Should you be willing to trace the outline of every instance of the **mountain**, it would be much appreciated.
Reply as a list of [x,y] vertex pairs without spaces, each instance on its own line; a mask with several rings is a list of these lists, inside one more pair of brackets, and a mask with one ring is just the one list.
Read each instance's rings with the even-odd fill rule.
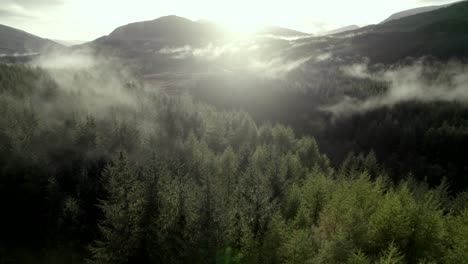
[[47,39],[41,38],[21,30],[16,29],[5,25],[0,25],[0,54],[7,55],[17,54],[38,53],[47,50],[63,47],[57,43]]
[[73,48],[74,49],[90,47],[95,53],[119,57],[143,74],[153,74],[159,72],[192,71],[201,71],[207,67],[215,67],[211,63],[196,58],[202,56],[216,58],[235,49],[232,45],[236,45],[240,42],[253,36],[274,35],[281,38],[269,38],[261,40],[265,43],[273,45],[271,51],[289,43],[280,37],[310,36],[309,34],[285,28],[273,26],[264,27],[255,32],[243,34],[235,33],[216,23],[204,20],[194,21],[179,16],[166,16],[153,20],[133,23],[117,28],[109,34],[93,41]]
[[293,54],[296,58],[303,57],[314,52],[327,52],[338,61],[345,64],[354,63],[365,57],[369,59],[371,63],[377,63],[390,64],[410,58],[432,57],[446,61],[452,59],[468,61],[468,15],[468,1],[453,4],[431,11],[417,14],[386,22],[387,23],[366,26],[352,31],[353,34],[336,34],[322,36],[311,40],[298,40],[298,45],[287,54]]
[[385,23],[366,27],[355,31],[355,36],[345,41],[341,40],[336,44],[335,51],[343,55],[351,55],[364,56],[370,58],[373,62],[392,63],[410,57],[416,58],[424,56],[430,56],[442,59],[449,59],[453,58],[462,59],[468,59],[468,18],[468,1],[464,1],[431,11],[401,18],[396,20],[392,20]]
[[85,44],[73,47],[76,49],[91,47],[97,53],[122,58],[139,68],[147,68],[152,69],[157,68],[161,70],[173,70],[170,65],[175,64],[180,65],[180,62],[167,61],[160,59],[160,51],[165,48],[186,47],[201,47],[230,37],[229,32],[217,24],[203,21],[199,22],[194,21],[178,16],[166,16],[153,20],[133,23],[119,27],[107,35]]
[[[197,21],[193,21],[185,18],[171,15],[159,18],[151,21],[147,21],[132,23],[118,28],[108,35],[91,42],[96,46],[104,45],[123,48],[130,48],[134,50],[138,48],[153,49],[158,49],[169,46],[200,45],[208,44],[213,42],[226,40],[232,37],[232,33],[225,28],[213,22],[203,20]],[[260,35],[295,36],[307,36],[309,34],[285,28],[273,26],[267,26],[253,33]]]
[[[442,59],[449,59],[453,58],[468,59],[468,2],[464,1],[434,10],[404,17],[381,24],[362,27],[350,26],[332,31],[330,35],[314,37],[305,33],[279,27],[264,27],[253,34],[262,35],[293,36],[310,36],[293,40],[295,45],[291,48],[291,42],[278,38],[252,40],[257,44],[241,43],[228,31],[215,23],[191,20],[176,16],[168,16],[149,21],[133,23],[117,28],[107,36],[102,37],[85,45],[94,47],[96,52],[116,55],[133,65],[144,74],[176,71],[182,69],[189,71],[194,69],[199,70],[208,64],[218,66],[217,62],[227,62],[226,58],[217,60],[222,54],[227,54],[239,47],[251,47],[258,49],[255,55],[271,56],[271,54],[281,53],[288,60],[293,61],[303,59],[317,53],[341,58],[343,63],[352,62],[356,59],[366,57],[372,62],[393,63],[409,57],[417,58],[428,55]],[[241,56],[230,56],[229,61],[236,61],[240,65],[250,58],[248,50]],[[210,57],[210,62],[199,60],[203,56]],[[351,29],[353,34],[336,34]]]
[[393,14],[389,17],[380,23],[381,24],[385,23],[389,21],[395,20],[414,15],[422,13],[428,12],[442,8],[447,6],[449,5],[438,5],[436,6],[429,6],[411,9],[403,11]]
[[345,32],[359,29],[360,27],[356,25],[350,25],[348,26],[342,27],[340,28],[325,32],[323,35],[330,35],[337,34]]
[[218,26],[213,23],[200,23],[192,21],[188,19],[176,16],[166,16],[150,21],[138,22],[129,24],[116,29],[107,36],[102,37],[94,41],[95,43],[113,44],[132,43],[132,44],[144,42],[146,46],[184,45],[198,44],[204,42],[210,41],[223,36],[223,30]]
[[275,26],[265,26],[267,27],[263,27],[255,32],[253,33],[260,35],[271,35],[287,37],[305,36],[309,36],[310,34],[286,28]]
[[88,41],[78,40],[60,40],[54,39],[53,41],[62,45],[65,46],[69,47],[70,46],[80,45],[85,43]]
[[375,29],[380,32],[409,32],[424,31],[431,32],[437,31],[441,32],[452,31],[463,31],[468,32],[468,27],[463,27],[468,21],[468,1],[466,1],[444,6],[435,10],[405,17],[400,19],[388,21],[387,23],[377,25]]

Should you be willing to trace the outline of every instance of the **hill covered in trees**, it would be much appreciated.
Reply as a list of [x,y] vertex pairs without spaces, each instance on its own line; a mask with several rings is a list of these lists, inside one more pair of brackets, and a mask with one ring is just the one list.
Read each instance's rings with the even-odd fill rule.
[[317,37],[282,28],[268,27],[247,36],[233,36],[212,22],[196,22],[173,16],[126,25],[93,42],[32,58],[0,57],[5,62],[30,61],[24,64],[0,64],[0,263],[351,263],[462,263],[468,259],[468,167],[465,160],[468,147],[468,115],[466,23],[466,1],[448,7],[334,35]]
[[381,22],[381,24],[388,22],[392,20],[397,20],[406,17],[419,14],[428,12],[446,7],[450,5],[451,4],[447,4],[445,5],[440,5],[428,6],[416,8],[411,9],[398,12],[391,15],[388,18]]
[[400,175],[398,180],[393,180],[377,161],[373,152],[350,156],[339,166],[331,166],[329,159],[321,153],[313,137],[297,135],[291,128],[279,124],[257,123],[245,112],[220,110],[202,103],[194,102],[189,95],[170,95],[141,83],[112,63],[83,70],[46,70],[24,66],[0,65],[1,108],[0,201],[2,209],[0,247],[1,262],[40,263],[169,263],[400,263],[430,262],[461,263],[467,258],[467,191],[449,195],[447,185],[430,186],[407,175]]

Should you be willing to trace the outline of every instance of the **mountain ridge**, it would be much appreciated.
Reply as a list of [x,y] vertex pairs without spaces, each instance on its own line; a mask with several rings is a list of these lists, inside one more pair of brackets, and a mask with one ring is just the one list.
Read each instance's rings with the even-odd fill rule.
[[378,24],[383,24],[390,21],[395,20],[397,20],[406,17],[423,13],[433,11],[447,6],[449,5],[436,5],[432,6],[428,6],[415,8],[402,11],[400,11],[389,16],[388,18]]
[[39,37],[28,32],[15,28],[5,25],[0,24],[0,54],[7,54],[5,55],[16,54],[37,53],[42,51],[64,47],[61,45],[51,40]]
[[338,34],[346,32],[360,29],[360,27],[356,25],[350,25],[346,26],[338,28],[328,31],[327,31],[322,35],[329,35]]

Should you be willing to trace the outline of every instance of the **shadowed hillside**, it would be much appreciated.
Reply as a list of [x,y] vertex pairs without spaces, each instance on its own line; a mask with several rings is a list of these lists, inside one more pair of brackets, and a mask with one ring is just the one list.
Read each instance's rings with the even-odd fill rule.
[[2,25],[0,25],[0,54],[6,54],[4,55],[14,54],[37,53],[61,47],[61,45],[50,40],[44,39],[14,28]]

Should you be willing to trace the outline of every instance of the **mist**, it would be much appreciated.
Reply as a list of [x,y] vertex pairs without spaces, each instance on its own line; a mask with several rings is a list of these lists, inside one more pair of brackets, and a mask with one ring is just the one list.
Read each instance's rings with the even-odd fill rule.
[[406,65],[394,65],[384,69],[373,69],[366,63],[353,65],[342,67],[342,72],[347,76],[359,79],[368,79],[373,81],[382,82],[387,85],[387,91],[380,95],[370,97],[363,99],[359,99],[346,96],[338,103],[328,106],[323,107],[322,110],[338,115],[347,115],[359,112],[363,112],[382,107],[391,107],[399,103],[411,101],[429,102],[442,101],[454,101],[463,102],[468,101],[468,68],[466,64],[458,61],[452,61],[444,63],[438,62],[439,63],[430,62],[426,59],[422,59]]
[[[466,230],[468,226],[468,182],[467,173],[468,117],[468,0],[449,6],[404,10],[428,1],[392,3],[370,1],[362,6],[350,1],[316,3],[257,1],[162,2],[150,1],[6,0],[7,8],[0,6],[0,14],[23,22],[0,25],[0,253],[0,263],[118,264],[187,263],[465,263],[468,258]],[[92,41],[71,46],[47,39],[88,39]]]
[[0,58],[5,57],[23,57],[36,56],[40,54],[39,52],[31,52],[29,53],[16,53],[10,54],[4,53],[0,53]]
[[[59,126],[68,120],[73,120],[77,117],[90,117],[103,122],[120,122],[127,121],[132,123],[138,129],[143,132],[154,129],[154,124],[149,120],[155,118],[152,112],[151,118],[146,108],[160,91],[156,84],[149,87],[145,85],[139,80],[137,75],[122,64],[118,58],[108,58],[94,55],[90,50],[83,50],[73,52],[59,52],[45,53],[28,63],[29,67],[37,68],[47,73],[44,78],[50,78],[56,85],[50,96],[43,96],[45,87],[51,86],[49,80],[37,82],[35,91],[27,99],[28,104],[38,113],[38,117],[51,127]],[[24,99],[11,98],[19,105],[23,104]]]

